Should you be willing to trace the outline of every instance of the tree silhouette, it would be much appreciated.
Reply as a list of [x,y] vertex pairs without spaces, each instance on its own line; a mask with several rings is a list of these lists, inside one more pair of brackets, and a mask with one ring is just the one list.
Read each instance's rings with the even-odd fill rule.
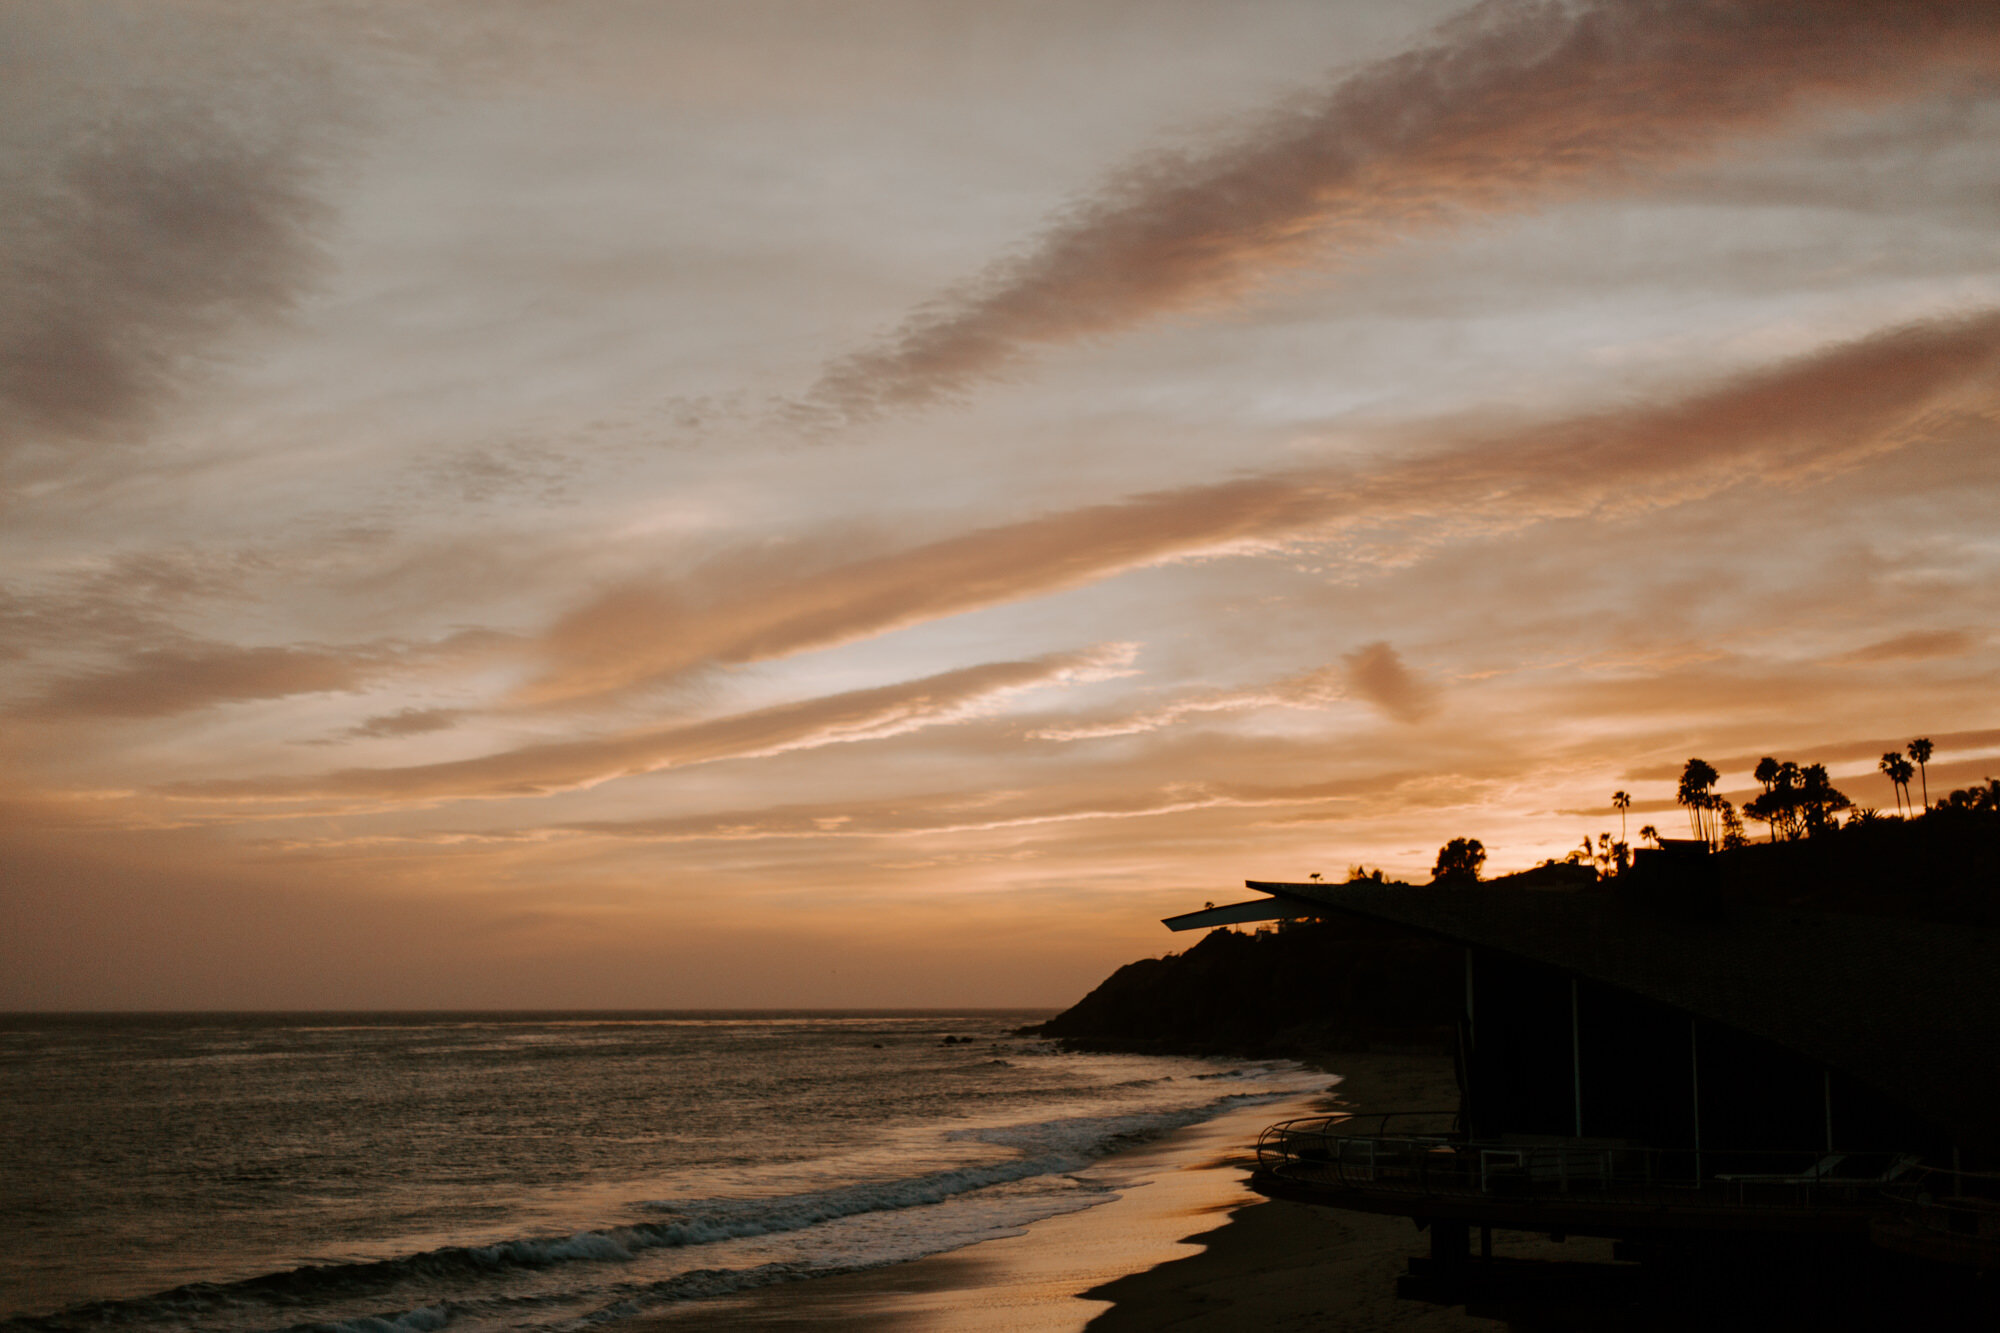
[[1718,796],[1714,798],[1719,819],[1721,835],[1721,846],[1723,850],[1734,850],[1747,845],[1743,822],[1732,802]]
[[1772,787],[1784,766],[1772,756],[1764,756],[1758,763],[1753,773],[1754,778],[1768,790]]
[[1957,816],[1972,815],[2000,815],[2000,781],[1989,777],[1985,786],[1954,790],[1941,800],[1938,809],[1942,811],[1948,811]]
[[1596,837],[1595,844],[1587,835],[1583,841],[1580,852],[1572,852],[1567,859],[1575,863],[1594,865],[1601,879],[1608,879],[1624,872],[1630,865],[1629,846],[1622,840],[1614,841],[1609,832],[1601,832]]
[[1640,836],[1657,846],[1661,840],[1655,826],[1648,824],[1641,827]]
[[1849,799],[1833,787],[1824,764],[1804,766],[1766,756],[1759,763],[1754,773],[1765,790],[1746,804],[1742,813],[1770,825],[1771,839],[1793,840],[1835,827],[1834,813],[1851,807]]
[[1846,796],[1831,785],[1829,774],[1823,764],[1812,764],[1801,770],[1799,803],[1805,833],[1815,836],[1838,828],[1834,816],[1838,811],[1850,808],[1852,803]]
[[1688,808],[1691,822],[1696,838],[1713,842],[1706,813],[1714,808],[1713,788],[1719,777],[1717,770],[1705,761],[1698,758],[1691,758],[1687,763],[1677,789],[1677,801]]
[[1771,841],[1796,839],[1805,833],[1804,813],[1801,803],[1803,796],[1803,777],[1801,767],[1790,761],[1781,762],[1767,755],[1756,766],[1753,774],[1763,787],[1763,793],[1746,804],[1744,814],[1769,824]]
[[1433,870],[1433,883],[1476,883],[1487,853],[1479,840],[1461,838],[1452,839],[1440,849]]
[[1916,762],[1921,776],[1924,808],[1929,811],[1927,781],[1927,762],[1934,752],[1933,742],[1927,738],[1917,738],[1908,743],[1907,752],[1910,758]]
[[1907,787],[1908,777],[1915,776],[1916,771],[1911,762],[1898,752],[1891,751],[1883,754],[1878,766],[1880,770],[1891,782],[1897,794],[1900,811],[1907,813]]
[[1632,798],[1628,792],[1620,790],[1613,793],[1612,800],[1613,807],[1620,812],[1621,820],[1620,842],[1624,842],[1627,838],[1626,829],[1626,817],[1631,805]]

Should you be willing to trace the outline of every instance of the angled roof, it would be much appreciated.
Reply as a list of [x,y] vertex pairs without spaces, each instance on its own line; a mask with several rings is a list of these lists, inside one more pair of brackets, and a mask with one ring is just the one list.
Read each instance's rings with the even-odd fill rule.
[[1778,1043],[1867,1083],[1952,1131],[2000,1144],[2000,931],[1911,920],[1732,904],[1704,911],[1679,908],[1672,899],[1610,889],[1571,891],[1483,886],[1451,888],[1372,883],[1250,883],[1249,887],[1280,898],[1394,923],[1435,936],[1539,962]]

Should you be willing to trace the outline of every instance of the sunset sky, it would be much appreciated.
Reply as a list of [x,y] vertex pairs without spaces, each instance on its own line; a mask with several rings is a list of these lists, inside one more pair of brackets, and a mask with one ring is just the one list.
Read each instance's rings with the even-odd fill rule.
[[1421,881],[1446,838],[1481,838],[1493,871],[1523,868],[1620,823],[1686,829],[1672,792],[1683,761],[1705,756],[1740,804],[1760,755],[1823,763],[1858,805],[1894,807],[1878,756],[1929,735],[1932,795],[2000,771],[2000,15],[1992,3],[1410,3],[1405,0],[841,0],[408,4],[5,0],[0,35],[0,1008],[1067,1005],[1122,961],[1186,946],[1158,918],[1241,895],[1241,882],[1370,868]]

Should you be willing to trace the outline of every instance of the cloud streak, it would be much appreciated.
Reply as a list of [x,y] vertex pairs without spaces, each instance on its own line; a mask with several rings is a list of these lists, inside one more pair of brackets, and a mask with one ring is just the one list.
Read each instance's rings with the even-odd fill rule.
[[164,717],[224,703],[273,699],[304,694],[356,690],[388,663],[383,654],[304,647],[238,647],[219,643],[139,651],[117,668],[68,678],[22,710],[31,716],[82,717],[125,719]]
[[397,802],[537,796],[588,788],[621,777],[723,760],[762,757],[836,744],[883,739],[983,714],[1017,692],[1121,670],[1130,657],[1129,647],[1118,647],[980,665],[907,682],[810,699],[691,724],[576,741],[532,745],[466,760],[403,767],[357,768],[297,779],[240,780],[187,784],[173,789],[174,795],[239,800],[364,800]]
[[1842,655],[1837,661],[1858,664],[1878,663],[1915,662],[1968,655],[1979,646],[1980,640],[1963,630],[1938,630],[1934,631],[1915,631],[1872,643]]
[[9,5],[0,10],[0,42],[14,54],[0,76],[0,306],[0,458],[29,444],[72,447],[119,438],[141,428],[233,331],[282,316],[315,280],[321,265],[319,231],[329,211],[315,192],[331,125],[324,67],[272,43],[240,13],[219,21],[189,12],[58,13],[43,6]]
[[1434,715],[1439,707],[1436,688],[1408,667],[1388,642],[1378,640],[1342,657],[1346,679],[1351,691],[1400,723],[1416,723]]
[[785,840],[905,839],[1186,815],[1199,811],[1344,806],[1381,789],[1374,777],[1339,782],[1287,785],[1216,782],[1152,783],[1121,781],[1115,787],[1038,787],[1032,791],[959,791],[908,793],[889,800],[775,806],[660,818],[585,821],[495,832],[444,829],[405,834],[335,836],[317,840],[275,839],[284,848],[369,848],[392,844],[541,843],[563,838],[604,838],[668,843]]
[[1172,701],[1158,707],[1111,719],[1039,728],[1029,733],[1029,739],[1064,742],[1139,734],[1164,729],[1191,715],[1240,712],[1269,707],[1319,709],[1346,697],[1345,673],[1338,668],[1322,668],[1269,683],[1256,689],[1208,692]]
[[1000,263],[967,288],[916,311],[881,347],[831,363],[800,408],[806,418],[856,420],[949,398],[1018,367],[1041,348],[1109,335],[1152,318],[1232,304],[1287,270],[1342,260],[1467,218],[1525,212],[1568,197],[1619,190],[1780,122],[1806,100],[1863,101],[1934,79],[1940,65],[1992,65],[2000,54],[2000,17],[1986,4],[1921,0],[1890,6],[1851,0],[1780,4],[1751,0],[1694,0],[1690,3],[1504,3],[1494,0],[1442,28],[1433,44],[1355,71],[1310,105],[1273,114],[1257,132],[1203,155],[1165,154],[1135,166],[1062,216],[1023,255]]
[[[634,583],[598,598],[547,630],[537,650],[542,664],[516,702],[538,706],[605,697],[707,668],[770,660],[863,639],[938,618],[1084,586],[1129,570],[1193,558],[1385,531],[1405,546],[1577,515],[1636,513],[1687,502],[1738,484],[1799,484],[1837,474],[1886,453],[1958,440],[1967,430],[1990,429],[2000,408],[2000,312],[1893,329],[1741,377],[1677,401],[1498,430],[1463,421],[1408,428],[1385,442],[1399,454],[1371,467],[1309,469],[1166,491],[1000,525],[884,555],[801,574],[719,566],[687,584]],[[1363,697],[1416,717],[1418,695],[1395,686],[1378,666]]]

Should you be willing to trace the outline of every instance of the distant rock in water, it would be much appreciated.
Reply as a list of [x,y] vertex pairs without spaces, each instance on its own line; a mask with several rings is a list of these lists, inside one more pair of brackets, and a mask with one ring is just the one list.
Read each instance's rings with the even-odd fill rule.
[[1462,985],[1463,955],[1458,948],[1358,918],[1296,923],[1248,934],[1219,928],[1182,953],[1135,962],[1122,967],[1071,1009],[1027,1032],[1060,1039],[1074,1049],[1296,1057],[1325,1051],[1372,1049],[1448,1051]]

